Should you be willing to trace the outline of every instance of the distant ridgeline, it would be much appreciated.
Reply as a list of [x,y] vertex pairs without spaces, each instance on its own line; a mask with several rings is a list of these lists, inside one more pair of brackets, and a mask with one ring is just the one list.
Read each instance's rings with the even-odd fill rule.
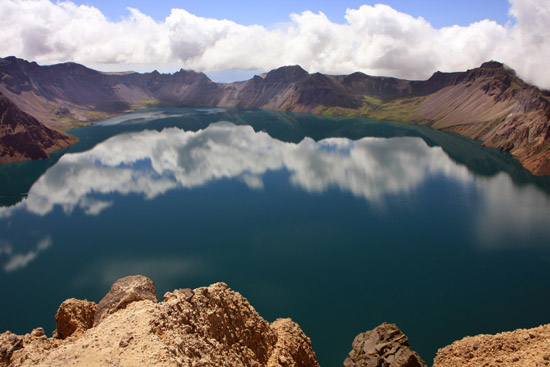
[[[348,75],[309,74],[299,66],[286,66],[246,81],[222,84],[213,82],[203,73],[181,70],[173,74],[147,73],[102,73],[74,63],[43,66],[13,57],[0,59],[0,91],[23,111],[53,128],[66,129],[145,107],[160,106],[218,106],[256,108],[344,116],[364,116],[381,119],[416,123],[447,131],[455,132],[512,154],[535,175],[550,175],[550,94],[524,82],[509,67],[494,61],[483,63],[481,67],[464,72],[446,73],[437,72],[426,81],[410,81],[387,77],[372,77],[359,72]],[[24,154],[6,156],[5,149],[1,151],[3,162],[34,158]],[[0,138],[13,133],[2,120]]]

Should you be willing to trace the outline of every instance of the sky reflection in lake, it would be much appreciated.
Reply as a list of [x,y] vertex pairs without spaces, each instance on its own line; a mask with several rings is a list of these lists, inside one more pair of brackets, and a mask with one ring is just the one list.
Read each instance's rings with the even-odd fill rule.
[[[69,297],[99,300],[118,277],[139,273],[153,278],[160,295],[177,287],[196,287],[222,280],[245,295],[265,318],[293,317],[311,338],[323,366],[342,364],[354,335],[384,321],[397,322],[414,342],[415,349],[428,359],[444,344],[468,334],[493,332],[547,322],[550,245],[550,197],[542,181],[525,175],[508,156],[462,138],[418,126],[354,119],[344,120],[269,111],[227,111],[223,109],[163,109],[141,112],[79,131],[81,142],[33,181],[27,196],[14,205],[0,207],[0,284],[11,297],[0,305],[0,312],[14,314],[13,318],[2,320],[1,328],[23,333],[38,325],[53,331],[55,310],[61,301]],[[0,172],[1,176],[15,179],[16,166]],[[38,297],[43,305],[39,313],[34,306]]]
[[526,238],[533,232],[550,232],[550,197],[532,186],[517,187],[505,173],[489,178],[478,178],[464,166],[456,164],[438,147],[429,147],[421,139],[408,137],[388,139],[364,138],[354,141],[344,138],[329,138],[316,142],[308,137],[296,144],[283,142],[273,138],[264,132],[256,132],[249,126],[239,126],[226,122],[219,122],[196,132],[173,128],[156,131],[146,131],[117,135],[85,152],[65,155],[33,185],[27,198],[13,207],[0,209],[0,216],[7,217],[15,210],[26,210],[37,215],[46,215],[59,205],[68,215],[77,208],[89,215],[97,215],[111,206],[115,199],[107,198],[108,194],[136,194],[151,199],[177,188],[193,188],[219,179],[238,179],[253,190],[263,189],[263,176],[267,171],[285,170],[289,172],[289,179],[292,184],[310,193],[321,193],[330,188],[337,188],[379,206],[383,206],[384,196],[392,194],[405,194],[412,191],[430,177],[438,175],[450,178],[463,185],[476,185],[481,203],[479,214],[479,234],[482,242],[495,243],[503,236],[517,235]]
[[454,164],[439,147],[429,147],[419,138],[397,138],[393,139],[365,138],[355,141],[342,138],[330,138],[316,142],[307,137],[298,144],[279,141],[262,132],[256,132],[249,126],[238,126],[222,122],[196,132],[172,128],[161,131],[148,131],[118,135],[98,145],[90,151],[65,155],[34,184],[25,200],[13,208],[0,209],[1,216],[8,216],[11,211],[23,209],[39,215],[46,215],[58,204],[67,214],[80,207],[88,215],[97,215],[113,203],[100,197],[102,193],[138,194],[150,199],[176,188],[193,188],[218,179],[239,179],[252,189],[260,189],[264,186],[262,177],[267,171],[287,170],[292,184],[308,192],[319,193],[335,187],[372,202],[380,203],[385,195],[393,193],[406,193],[421,184],[428,175],[441,174],[466,182],[472,177],[466,168]]

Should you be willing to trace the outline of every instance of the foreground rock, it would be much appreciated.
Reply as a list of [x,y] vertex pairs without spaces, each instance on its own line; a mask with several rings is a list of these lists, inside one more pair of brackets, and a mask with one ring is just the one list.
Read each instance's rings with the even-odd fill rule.
[[506,332],[494,335],[479,335],[471,337],[467,337],[439,350],[434,361],[434,367],[465,367],[496,366],[505,367],[526,366],[535,367],[550,366],[550,324],[531,329],[520,329],[510,332]]
[[[244,297],[228,288],[225,283],[217,283],[208,287],[176,290],[165,294],[163,303],[148,299],[126,298],[126,300],[135,299],[126,303],[124,308],[108,308],[113,312],[106,312],[96,325],[83,331],[90,319],[88,313],[81,311],[93,308],[87,303],[69,302],[73,307],[60,306],[66,311],[75,310],[75,315],[66,319],[87,321],[70,323],[77,325],[77,331],[64,340],[46,337],[42,329],[36,329],[31,333],[21,337],[7,332],[0,335],[0,366],[146,366],[270,366],[288,366],[319,367],[310,341],[296,324],[289,319],[280,319],[270,324],[259,315]],[[110,293],[131,294],[144,279],[134,277],[116,282]],[[57,333],[65,335],[59,323]],[[121,304],[126,302],[106,302],[111,305]]]
[[352,350],[344,362],[344,367],[426,367],[425,363],[416,352],[412,351],[407,337],[395,324],[383,323],[374,329],[357,335],[352,344]]
[[90,302],[86,300],[79,300],[72,298],[64,301],[60,306],[55,316],[56,322],[56,329],[53,334],[55,338],[64,339],[74,334],[83,332],[92,327],[97,306],[94,302]]
[[96,326],[109,315],[124,308],[129,304],[136,301],[149,300],[153,302],[157,302],[157,296],[155,287],[151,279],[140,275],[123,277],[115,282],[108,293],[99,303],[95,312],[93,325]]
[[[271,323],[263,319],[242,295],[230,289],[223,282],[196,289],[179,289],[165,294],[163,302],[157,302],[156,291],[151,280],[141,276],[132,276],[118,280],[99,304],[70,298],[62,303],[56,315],[57,328],[52,338],[48,338],[41,327],[21,337],[8,331],[0,335],[0,367],[60,366],[140,366],[171,367],[175,366],[276,367],[319,367],[309,339],[295,322],[289,319],[279,319]],[[439,350],[434,362],[434,367],[464,367],[493,366],[506,367],[529,366],[550,366],[550,324],[536,328],[492,335],[481,335],[465,338]],[[408,339],[396,325],[385,323],[372,330],[359,334],[353,342],[353,348],[344,362],[344,367],[426,367],[424,361],[411,349]],[[103,316],[96,318],[101,307]]]

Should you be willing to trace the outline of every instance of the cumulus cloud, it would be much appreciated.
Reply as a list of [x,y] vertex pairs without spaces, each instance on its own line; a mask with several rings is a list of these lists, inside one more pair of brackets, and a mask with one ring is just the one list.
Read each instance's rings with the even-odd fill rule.
[[127,18],[116,22],[109,21],[97,8],[66,2],[53,3],[48,0],[5,0],[0,3],[1,20],[0,54],[6,56],[11,54],[43,63],[74,61],[96,66],[107,65],[121,69],[138,65],[150,70],[169,64],[202,71],[239,69],[246,70],[267,70],[284,65],[299,64],[311,72],[342,73],[361,71],[374,75],[386,75],[414,79],[426,79],[436,70],[456,71],[479,66],[482,62],[494,59],[507,63],[528,81],[545,88],[550,88],[550,75],[545,64],[550,56],[550,43],[544,39],[550,31],[550,6],[547,0],[510,0],[510,23],[503,25],[487,19],[465,26],[453,26],[437,29],[421,17],[416,18],[381,4],[346,10],[345,24],[333,23],[324,14],[307,11],[300,14],[291,14],[288,22],[269,28],[258,25],[244,26],[231,21],[198,17],[182,9],[172,9],[171,14],[159,23],[137,9],[129,8]]

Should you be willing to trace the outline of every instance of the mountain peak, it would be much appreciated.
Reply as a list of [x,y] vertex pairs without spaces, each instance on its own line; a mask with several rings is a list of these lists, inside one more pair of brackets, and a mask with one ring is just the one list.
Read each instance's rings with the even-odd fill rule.
[[273,70],[268,73],[265,78],[266,82],[284,82],[288,83],[295,82],[310,74],[299,65],[293,65],[291,66],[284,66]]
[[485,62],[479,67],[482,68],[488,68],[493,69],[504,68],[504,64],[500,62],[492,60],[491,61]]
[[182,68],[181,69],[173,74],[174,77],[181,78],[187,83],[192,83],[196,81],[204,81],[211,82],[210,78],[208,78],[208,76],[202,72],[198,72],[193,70],[186,70]]

